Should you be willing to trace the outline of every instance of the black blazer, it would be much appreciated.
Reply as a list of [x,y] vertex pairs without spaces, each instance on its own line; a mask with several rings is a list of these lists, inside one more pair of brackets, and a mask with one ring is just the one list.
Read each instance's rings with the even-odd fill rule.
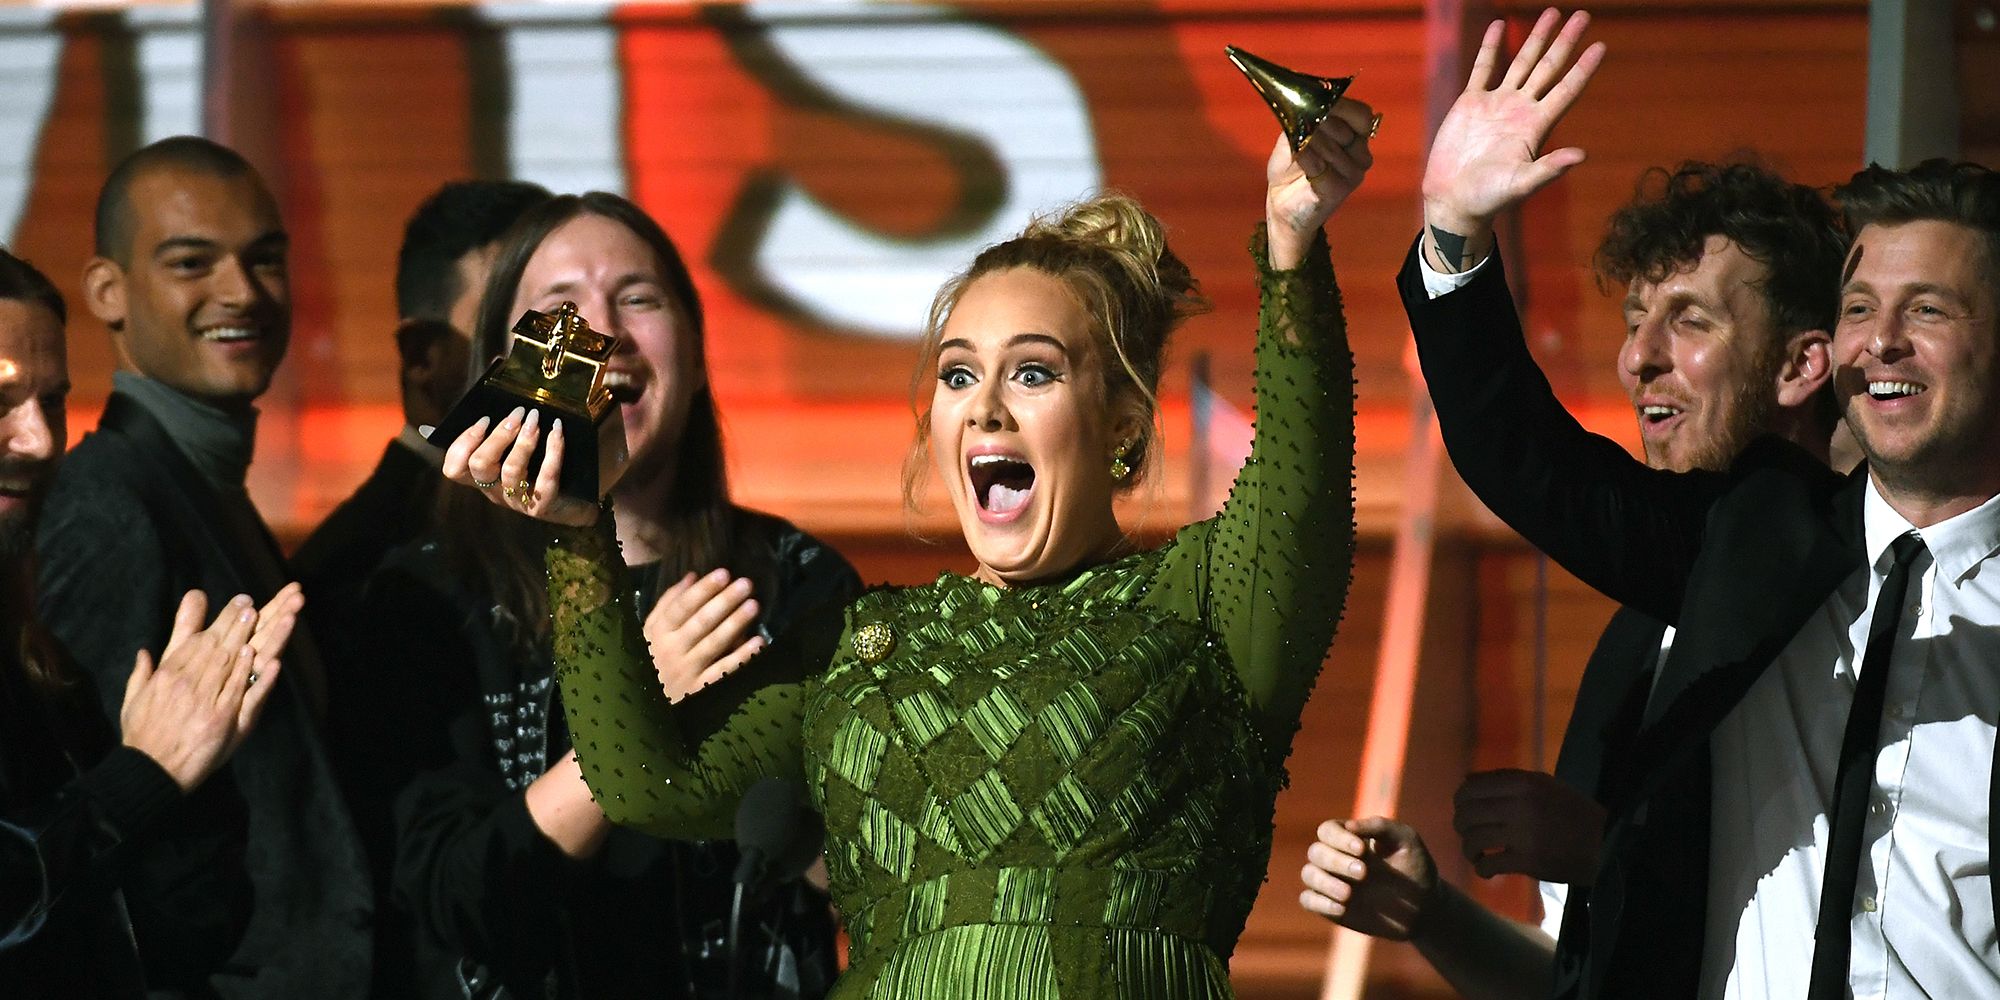
[[1642,718],[1666,624],[1629,607],[1616,610],[1594,647],[1582,675],[1553,773],[1556,777],[1605,803],[1624,785],[1622,773],[1628,765],[1631,736]]
[[414,450],[392,439],[369,477],[322,521],[291,556],[288,569],[306,593],[306,618],[328,662],[342,664],[341,676],[328,692],[328,729],[333,760],[370,861],[376,909],[374,992],[377,996],[415,997],[422,994],[408,915],[389,904],[395,843],[389,811],[394,789],[384,786],[385,776],[406,762],[423,761],[425,750],[416,744],[419,734],[397,730],[392,721],[405,707],[383,703],[384,690],[371,680],[381,665],[362,661],[357,653],[380,624],[359,613],[364,586],[392,549],[413,540],[429,522],[442,478],[440,472]]
[[55,695],[30,682],[16,649],[0,647],[0,981],[10,996],[59,997],[69,1000],[141,1000],[147,991],[117,882],[126,844],[141,838],[150,825],[180,798],[179,788],[159,765],[139,751],[114,745],[87,682]]
[[365,582],[391,549],[415,539],[429,523],[441,475],[429,462],[399,441],[390,441],[371,475],[306,538],[290,559],[294,577],[304,586],[310,608],[318,611],[333,603],[344,607],[357,598]]
[[[316,721],[294,676],[282,673],[259,725],[229,763],[166,815],[134,853],[124,889],[150,987],[170,995],[211,996],[223,981],[241,995],[283,996],[313,982],[301,995],[348,996],[343,984],[368,972],[371,898],[360,847],[332,777]],[[112,393],[98,428],[64,458],[38,527],[39,613],[100,691],[105,716],[115,725],[136,650],[162,652],[181,593],[199,587],[217,601],[245,592],[261,603],[271,596],[219,516],[226,501],[207,485],[153,416],[123,394]],[[252,840],[252,820],[265,816],[269,835]]]
[[1434,300],[1425,293],[1414,245],[1398,280],[1446,448],[1461,476],[1494,513],[1576,576],[1621,603],[1678,628],[1676,640],[1619,768],[1607,772],[1609,817],[1602,866],[1590,897],[1587,941],[1562,940],[1558,961],[1558,995],[1586,997],[1687,997],[1697,992],[1706,907],[1708,816],[1707,739],[1768,665],[1846,577],[1864,565],[1861,507],[1864,474],[1836,475],[1802,449],[1776,438],[1757,439],[1725,472],[1668,473],[1650,469],[1615,443],[1586,432],[1562,406],[1531,357],[1497,256],[1462,288]]
[[[1612,802],[1627,785],[1633,737],[1640,727],[1666,626],[1661,622],[1631,608],[1621,608],[1611,617],[1585,665],[1553,775],[1602,804]],[[1591,886],[1573,885],[1568,890],[1559,937],[1579,956],[1588,940]],[[1563,977],[1574,976],[1578,969],[1558,963],[1558,994],[1564,992]]]

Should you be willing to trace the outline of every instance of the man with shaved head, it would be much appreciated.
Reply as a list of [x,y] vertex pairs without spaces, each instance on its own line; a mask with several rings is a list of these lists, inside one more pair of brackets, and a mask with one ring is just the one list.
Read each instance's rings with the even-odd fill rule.
[[[142,148],[114,169],[101,193],[96,216],[96,252],[83,272],[83,303],[109,329],[119,365],[101,421],[62,464],[38,533],[41,615],[103,693],[120,692],[138,649],[160,653],[178,596],[191,588],[266,601],[287,583],[283,559],[243,486],[254,444],[255,400],[268,389],[291,334],[286,236],[275,201],[256,171],[239,154],[205,139],[178,136]],[[301,627],[287,649],[261,728],[225,769],[185,800],[135,856],[126,899],[150,989],[176,997],[364,997],[371,967],[372,894],[362,849],[328,763],[323,732],[327,678],[311,635]],[[102,707],[115,725],[119,706],[107,693]]]

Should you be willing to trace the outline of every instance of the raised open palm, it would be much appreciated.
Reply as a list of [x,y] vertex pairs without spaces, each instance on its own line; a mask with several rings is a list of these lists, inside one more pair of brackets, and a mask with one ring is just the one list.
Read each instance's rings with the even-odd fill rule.
[[1465,87],[1440,125],[1434,139],[1423,181],[1427,223],[1459,236],[1485,232],[1499,213],[1525,199],[1585,159],[1582,148],[1569,147],[1538,153],[1551,131],[1573,104],[1603,58],[1604,44],[1594,42],[1571,64],[1571,57],[1589,21],[1589,14],[1577,11],[1556,34],[1557,10],[1545,10],[1498,84],[1493,79],[1504,35],[1504,22],[1496,21],[1488,27]]

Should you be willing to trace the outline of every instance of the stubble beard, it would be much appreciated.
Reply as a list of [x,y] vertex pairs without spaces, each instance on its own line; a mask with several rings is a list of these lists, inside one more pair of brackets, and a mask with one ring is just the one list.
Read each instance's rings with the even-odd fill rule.
[[53,461],[18,458],[0,459],[0,477],[28,483],[24,494],[27,501],[11,513],[0,514],[0,562],[11,562],[25,557],[32,552],[37,523],[53,474]]
[[1658,452],[1648,442],[1646,450],[1648,464],[1656,468],[1679,472],[1699,470],[1720,471],[1728,468],[1753,439],[1774,430],[1774,419],[1777,409],[1775,382],[1783,357],[1779,350],[1757,360],[1746,377],[1738,381],[1716,414],[1716,426],[1698,439],[1688,441],[1679,456]]
[[1890,492],[1911,497],[1942,499],[1979,488],[1969,475],[1992,461],[1970,419],[1957,426],[1948,413],[1939,425],[1909,445],[1903,455],[1887,457],[1864,431],[1864,424],[1858,419],[1846,420],[1869,469]]
[[0,517],[0,564],[10,564],[25,558],[32,552],[39,504],[32,504],[28,509]]

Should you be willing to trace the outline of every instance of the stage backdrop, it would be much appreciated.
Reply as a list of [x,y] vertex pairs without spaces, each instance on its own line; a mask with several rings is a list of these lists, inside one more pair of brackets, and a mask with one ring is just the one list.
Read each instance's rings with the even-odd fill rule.
[[[608,189],[630,194],[665,224],[691,262],[709,319],[708,352],[738,497],[842,541],[873,579],[917,580],[963,562],[956,550],[909,544],[896,484],[910,434],[911,340],[939,280],[1035,213],[1107,186],[1136,194],[1165,220],[1217,308],[1183,331],[1165,389],[1166,465],[1130,513],[1164,532],[1206,504],[1190,481],[1188,364],[1204,354],[1222,404],[1246,407],[1255,303],[1245,245],[1261,210],[1262,166],[1276,133],[1269,112],[1221,55],[1227,43],[1315,73],[1359,75],[1352,92],[1385,113],[1372,176],[1330,227],[1359,373],[1364,551],[1346,625],[1301,736],[1267,892],[1235,963],[1239,981],[1311,991],[1327,932],[1294,905],[1300,851],[1313,823],[1349,807],[1375,647],[1412,387],[1404,366],[1407,331],[1391,282],[1416,227],[1426,91],[1424,5],[1406,0],[1193,0],[993,3],[457,4],[294,0],[236,7],[208,37],[191,4],[0,5],[0,235],[72,291],[90,247],[90,205],[109,165],[147,140],[200,128],[205,77],[226,88],[209,99],[217,123],[278,188],[292,239],[296,326],[291,355],[265,409],[252,491],[281,534],[294,540],[363,477],[397,426],[391,273],[404,216],[450,178],[522,176],[561,190]],[[1615,0],[1595,5],[1610,55],[1586,99],[1555,137],[1588,149],[1590,160],[1531,204],[1518,229],[1532,345],[1561,393],[1593,425],[1629,442],[1632,422],[1610,365],[1623,331],[1614,301],[1593,287],[1587,262],[1604,220],[1646,166],[1752,150],[1809,183],[1844,179],[1861,158],[1867,9],[1861,0],[1691,0],[1657,5]],[[1583,652],[1607,608],[1559,573],[1549,614],[1550,718],[1535,732],[1528,700],[1539,614],[1533,563],[1523,550],[1489,542],[1449,558],[1470,615],[1450,642],[1479,644],[1478,714],[1468,764],[1524,764],[1559,735]],[[113,363],[105,331],[84,315],[71,321],[75,434],[91,426]],[[951,533],[937,503],[915,523]],[[1519,884],[1491,897],[1526,912]],[[1519,29],[1535,5],[1500,4]],[[1455,775],[1410,777],[1449,790]]]
[[[391,272],[402,219],[427,192],[454,176],[524,176],[560,190],[610,189],[631,195],[664,222],[691,261],[710,318],[709,353],[740,495],[837,534],[900,529],[895,472],[909,437],[910,343],[937,284],[979,249],[1046,209],[1107,186],[1137,194],[1163,218],[1217,306],[1176,342],[1177,359],[1207,353],[1224,399],[1246,404],[1254,292],[1243,246],[1259,213],[1262,163],[1276,132],[1266,109],[1220,53],[1231,42],[1297,68],[1359,76],[1353,92],[1386,113],[1373,175],[1332,226],[1364,398],[1364,501],[1372,516],[1390,508],[1408,384],[1401,365],[1406,332],[1389,280],[1413,229],[1423,116],[1421,5],[1171,0],[1159,3],[1018,3],[960,6],[837,3],[432,5],[313,1],[238,8],[235,28],[205,40],[192,5],[7,7],[0,23],[0,235],[71,288],[89,249],[89,207],[107,166],[140,142],[199,128],[205,59],[228,59],[226,125],[280,189],[293,243],[296,338],[282,381],[269,399],[254,493],[283,533],[307,528],[361,477],[396,424]],[[1583,270],[1598,226],[1644,165],[1753,147],[1814,182],[1842,177],[1858,159],[1864,34],[1861,4],[1604,4],[1599,31],[1613,52],[1593,93],[1558,138],[1589,147],[1593,160],[1537,203],[1527,222],[1538,345],[1562,387],[1584,405],[1616,402],[1606,359],[1621,330]],[[1169,527],[1188,513],[1184,364],[1167,384],[1168,467],[1142,513]],[[80,427],[101,402],[112,362],[104,333],[85,315],[71,329]]]

